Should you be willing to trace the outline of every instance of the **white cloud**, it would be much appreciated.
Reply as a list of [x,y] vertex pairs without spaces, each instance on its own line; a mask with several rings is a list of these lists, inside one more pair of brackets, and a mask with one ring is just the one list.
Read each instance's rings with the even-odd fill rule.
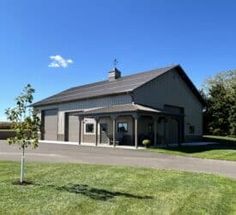
[[69,66],[68,65],[73,63],[73,60],[71,59],[66,59],[59,55],[56,55],[48,57],[53,61],[47,66],[50,67],[57,68],[61,67],[65,68]]

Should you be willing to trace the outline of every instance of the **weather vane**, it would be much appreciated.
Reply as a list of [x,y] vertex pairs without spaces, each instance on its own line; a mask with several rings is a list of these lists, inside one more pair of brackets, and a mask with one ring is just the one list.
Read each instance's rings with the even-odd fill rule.
[[113,62],[114,69],[115,68],[116,68],[118,64],[118,60],[115,58]]

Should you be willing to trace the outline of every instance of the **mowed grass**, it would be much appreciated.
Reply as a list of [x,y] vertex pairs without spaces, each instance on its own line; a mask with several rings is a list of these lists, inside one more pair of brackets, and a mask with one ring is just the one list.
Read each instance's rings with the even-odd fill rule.
[[226,178],[212,175],[182,172],[139,168],[76,164],[56,164],[34,163],[26,163],[26,179],[33,184],[24,186],[16,185],[13,183],[18,179],[19,167],[19,163],[11,162],[0,162],[0,214],[70,214],[143,214],[228,214],[236,214],[236,181]]
[[185,156],[188,156],[200,158],[213,159],[223,160],[236,161],[236,138],[230,137],[216,136],[208,135],[204,135],[203,137],[203,141],[205,142],[216,143],[214,144],[202,145],[198,146],[194,145],[190,146],[180,146],[182,147],[174,146],[176,147],[171,146],[163,148],[154,148],[148,149],[154,152],[170,154]]
[[171,147],[172,146],[165,148],[153,148],[147,149],[150,151],[160,153],[170,154],[174,155],[187,156],[201,158],[210,159],[227,160],[232,161],[236,161],[236,147],[234,146],[227,146],[219,144],[213,144],[215,145],[209,144],[211,145],[193,146],[185,146],[177,147],[179,146]]
[[236,144],[236,137],[222,136],[208,135],[204,135],[203,137],[204,141],[215,142],[226,144]]

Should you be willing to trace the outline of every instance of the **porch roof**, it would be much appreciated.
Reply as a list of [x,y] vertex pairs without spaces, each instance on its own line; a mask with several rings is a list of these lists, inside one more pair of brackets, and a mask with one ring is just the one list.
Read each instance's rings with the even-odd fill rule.
[[128,104],[116,105],[105,107],[100,107],[92,110],[84,111],[76,114],[74,115],[85,116],[104,115],[115,113],[122,113],[141,112],[156,113],[167,113],[167,112],[160,109],[156,109],[149,107],[137,104],[131,103],[133,104]]

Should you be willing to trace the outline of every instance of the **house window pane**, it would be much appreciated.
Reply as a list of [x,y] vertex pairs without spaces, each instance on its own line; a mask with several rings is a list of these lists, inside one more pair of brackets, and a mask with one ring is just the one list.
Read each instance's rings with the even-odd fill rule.
[[128,132],[128,123],[124,122],[119,122],[117,126],[117,132],[120,133]]
[[92,123],[87,123],[86,126],[86,133],[94,133],[94,124]]

